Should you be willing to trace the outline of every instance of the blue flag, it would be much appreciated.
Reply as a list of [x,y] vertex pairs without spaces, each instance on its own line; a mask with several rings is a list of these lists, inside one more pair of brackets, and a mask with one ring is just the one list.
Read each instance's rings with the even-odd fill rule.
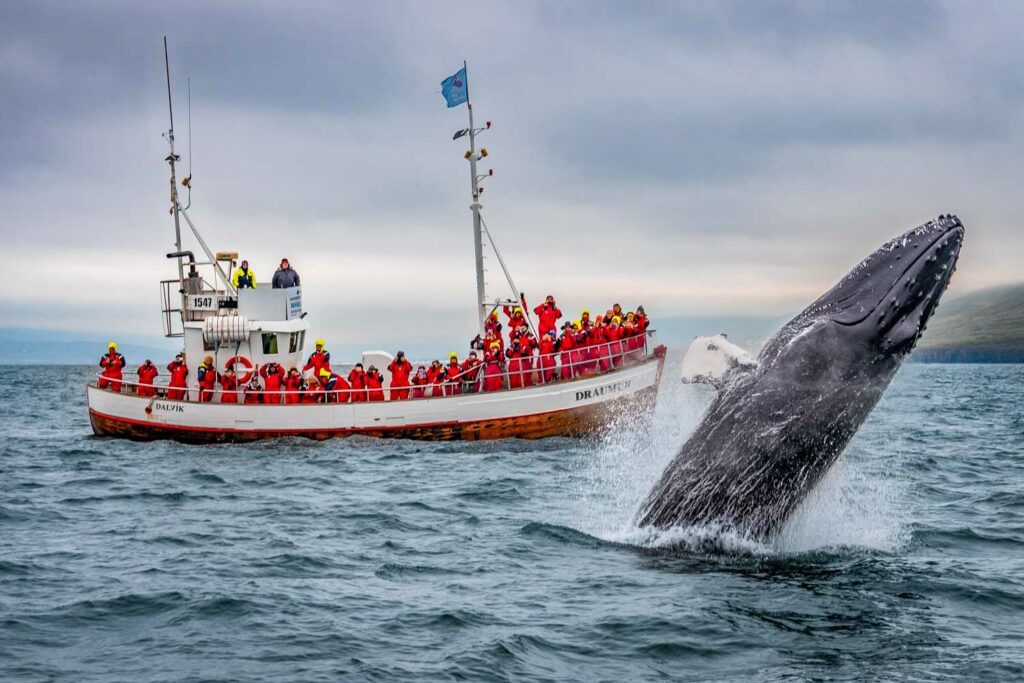
[[468,102],[468,82],[466,68],[464,67],[453,75],[445,79],[441,83],[441,94],[445,99],[449,108]]

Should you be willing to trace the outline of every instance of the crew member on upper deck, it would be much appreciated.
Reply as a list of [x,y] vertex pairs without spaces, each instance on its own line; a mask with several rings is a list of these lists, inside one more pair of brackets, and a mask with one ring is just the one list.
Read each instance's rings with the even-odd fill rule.
[[558,309],[553,296],[549,294],[546,298],[544,303],[538,306],[534,309],[534,313],[539,317],[538,331],[542,338],[547,335],[549,331],[555,330],[557,320],[562,317],[562,312]]
[[233,275],[232,282],[236,289],[249,288],[256,288],[256,279],[254,274],[249,268],[249,264],[247,260],[242,260],[240,266]]
[[288,259],[285,258],[281,260],[280,266],[275,273],[272,279],[272,288],[283,288],[296,287],[300,285],[300,278],[297,272],[291,268]]

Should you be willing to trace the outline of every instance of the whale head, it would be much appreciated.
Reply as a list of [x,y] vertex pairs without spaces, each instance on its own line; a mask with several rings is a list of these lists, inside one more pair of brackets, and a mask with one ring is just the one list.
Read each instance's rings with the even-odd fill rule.
[[[786,325],[766,346],[761,355],[761,362],[766,364],[789,363],[793,354],[799,354],[802,361],[795,366],[810,370],[816,359],[839,372],[873,366],[894,369],[913,348],[923,332],[954,272],[964,235],[964,227],[957,217],[949,215],[940,217],[889,241],[863,260],[845,277]],[[815,359],[812,340],[819,340],[823,357]],[[844,366],[842,362],[845,356],[857,364]]]

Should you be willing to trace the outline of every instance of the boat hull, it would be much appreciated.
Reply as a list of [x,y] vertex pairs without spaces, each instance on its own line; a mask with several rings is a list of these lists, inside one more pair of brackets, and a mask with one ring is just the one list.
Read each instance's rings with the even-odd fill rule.
[[357,435],[424,440],[483,440],[515,437],[533,439],[557,436],[580,436],[597,432],[622,415],[641,415],[653,409],[665,359],[663,351],[635,366],[598,376],[508,391],[402,401],[349,404],[250,405],[198,403],[145,398],[102,390],[91,384],[87,389],[90,418],[95,434],[143,441],[169,439],[190,443],[234,443],[293,436],[320,440]]

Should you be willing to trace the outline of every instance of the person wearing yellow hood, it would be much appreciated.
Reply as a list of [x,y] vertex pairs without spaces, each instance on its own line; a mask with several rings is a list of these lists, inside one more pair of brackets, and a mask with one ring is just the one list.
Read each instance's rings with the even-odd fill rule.
[[101,357],[99,365],[103,370],[100,378],[97,383],[98,388],[103,389],[109,388],[112,392],[121,392],[121,380],[123,379],[122,370],[126,363],[124,356],[118,352],[116,342],[111,341],[108,345],[107,353]]
[[331,372],[330,361],[330,354],[324,348],[325,344],[323,339],[317,339],[315,343],[315,351],[310,356],[306,364],[303,368],[303,373],[311,369],[314,371],[314,377],[319,377],[321,370],[325,369]]
[[510,343],[517,336],[522,325],[528,325],[522,306],[516,306],[512,309],[507,305],[503,307],[503,311],[508,318],[509,334]]

